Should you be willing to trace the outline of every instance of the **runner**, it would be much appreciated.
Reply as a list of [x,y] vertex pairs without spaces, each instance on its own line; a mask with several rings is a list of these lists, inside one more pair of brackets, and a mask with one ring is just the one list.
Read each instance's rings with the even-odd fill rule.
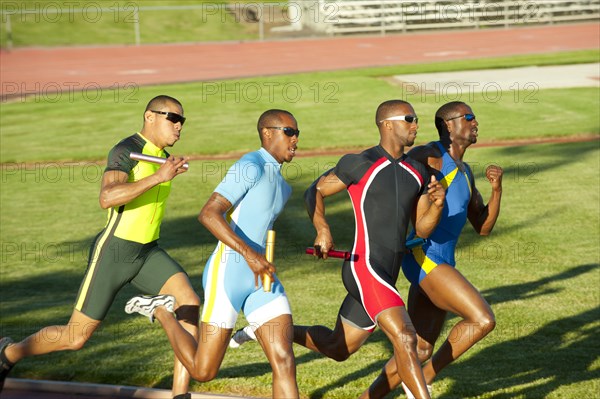
[[[403,259],[402,270],[411,284],[408,301],[408,313],[417,331],[419,360],[423,362],[432,359],[423,366],[424,375],[430,391],[432,381],[441,370],[460,356],[495,328],[494,315],[489,305],[478,291],[455,267],[455,250],[459,236],[468,218],[477,233],[484,236],[490,234],[499,215],[502,190],[502,169],[494,165],[488,166],[485,174],[493,189],[487,206],[475,185],[472,169],[462,159],[469,146],[477,142],[478,132],[478,122],[471,108],[463,102],[451,102],[444,105],[436,112],[435,123],[441,140],[412,149],[408,155],[428,167],[446,190],[443,215],[440,223],[421,248],[416,248]],[[404,381],[398,374],[396,360],[392,357],[369,389],[363,393],[362,398],[381,398]],[[462,318],[450,331],[446,340],[432,358],[434,345],[441,332],[448,311]],[[413,397],[411,387],[403,387],[409,398]]]
[[[207,381],[215,378],[224,357],[239,311],[243,310],[247,320],[256,330],[256,335],[268,359],[273,371],[273,398],[295,398],[299,396],[296,381],[296,373],[291,334],[292,324],[291,310],[282,285],[275,275],[275,267],[263,257],[267,233],[291,195],[291,188],[280,173],[283,162],[290,162],[295,155],[299,136],[296,119],[287,111],[274,109],[264,112],[259,119],[257,126],[262,147],[257,151],[245,155],[232,167],[201,210],[199,220],[219,241],[203,273],[203,286],[206,293],[200,328],[202,338],[199,342],[179,325],[165,306],[148,298],[133,297],[125,308],[128,313],[137,312],[150,317],[156,317],[162,324],[177,356],[196,380]],[[274,283],[270,292],[265,292],[258,276],[266,273],[273,278]]]
[[[178,325],[194,337],[198,337],[198,317],[200,301],[182,267],[161,248],[157,242],[172,178],[187,171],[183,166],[187,159],[170,156],[164,149],[173,145],[179,140],[184,120],[182,103],[172,97],[161,95],[152,99],[146,106],[142,130],[118,143],[109,153],[107,166],[103,175],[99,201],[102,208],[108,209],[108,221],[104,229],[98,234],[90,251],[88,267],[76,299],[75,307],[67,325],[46,327],[14,345],[8,336],[0,340],[0,392],[8,374],[15,364],[26,357],[66,350],[76,351],[82,348],[104,319],[118,292],[128,283],[147,294],[161,294],[154,299],[177,313]],[[172,394],[178,399],[188,398],[189,374],[176,359]],[[168,159],[163,166],[131,160],[129,155],[132,151]],[[60,338],[50,340],[43,338],[48,336]]]

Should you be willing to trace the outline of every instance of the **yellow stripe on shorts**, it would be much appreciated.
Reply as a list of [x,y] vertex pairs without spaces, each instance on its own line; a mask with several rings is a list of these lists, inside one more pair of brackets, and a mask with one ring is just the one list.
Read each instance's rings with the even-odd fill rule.
[[425,273],[428,274],[438,265],[436,263],[426,256],[421,247],[415,247],[412,252],[417,262]]
[[213,257],[210,270],[211,270],[211,278],[209,284],[210,289],[208,291],[210,294],[208,300],[206,304],[206,310],[203,317],[202,322],[208,323],[211,319],[212,314],[214,310],[215,300],[217,296],[219,272],[219,264],[223,256],[223,252],[227,246],[221,242],[219,242],[217,251],[214,257]]
[[103,234],[97,242],[95,246],[87,273],[78,299],[77,300],[75,308],[76,310],[81,311],[86,298],[91,281],[95,271],[100,254],[107,239],[111,234],[112,229],[119,215],[114,209],[111,209],[111,216],[109,221],[105,229]]
[[[208,291],[210,295],[205,305],[205,310],[201,321],[207,323],[210,321],[214,308],[216,297],[218,293],[219,264],[223,258],[223,253],[227,247],[225,244],[219,241],[217,251],[211,263],[211,279],[209,285],[210,289]],[[233,206],[224,217],[229,224],[232,219],[232,214],[234,211]]]

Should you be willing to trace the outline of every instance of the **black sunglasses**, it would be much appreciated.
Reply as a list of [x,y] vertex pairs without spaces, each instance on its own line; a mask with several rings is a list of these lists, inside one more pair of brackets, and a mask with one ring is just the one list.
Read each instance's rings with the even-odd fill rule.
[[449,120],[457,119],[463,117],[464,117],[466,121],[472,121],[477,118],[476,117],[474,114],[466,114],[462,115],[447,119],[446,121],[451,121]]
[[186,118],[176,113],[170,112],[158,111],[154,110],[150,110],[151,112],[159,114],[166,115],[166,119],[171,122],[175,124],[179,122],[182,126],[185,122]]
[[289,127],[267,127],[265,128],[272,129],[282,130],[286,136],[291,137],[295,136],[299,137],[300,131],[300,130]]

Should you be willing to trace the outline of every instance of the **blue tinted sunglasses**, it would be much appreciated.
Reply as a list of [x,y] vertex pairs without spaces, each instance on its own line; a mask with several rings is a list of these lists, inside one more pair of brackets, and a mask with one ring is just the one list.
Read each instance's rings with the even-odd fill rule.
[[473,114],[467,113],[469,114],[466,114],[450,118],[445,121],[447,121],[454,120],[452,119],[457,119],[463,117],[464,117],[466,121],[470,122],[476,119],[476,116]]

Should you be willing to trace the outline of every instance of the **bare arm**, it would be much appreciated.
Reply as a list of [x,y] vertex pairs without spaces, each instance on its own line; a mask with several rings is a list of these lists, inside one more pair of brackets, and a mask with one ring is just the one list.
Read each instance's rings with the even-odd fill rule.
[[433,174],[430,182],[428,185],[428,191],[426,195],[422,195],[419,199],[415,210],[416,214],[415,218],[415,229],[417,237],[428,238],[435,229],[441,217],[444,204],[445,194],[445,190],[437,180]]
[[487,205],[484,205],[483,198],[477,189],[473,186],[473,194],[468,207],[468,218],[477,233],[483,236],[489,235],[495,225],[500,211],[500,207],[502,192],[502,179],[503,169],[495,165],[490,165],[486,170],[486,177],[490,183],[492,188],[491,195]]
[[128,182],[128,174],[122,171],[114,170],[106,171],[102,178],[101,189],[99,198],[100,206],[104,209],[123,205],[128,203],[153,187],[164,182],[171,180],[176,176],[187,171],[182,165],[188,160],[184,158],[176,158],[171,155],[167,160],[155,173],[136,182]]
[[248,265],[255,275],[255,285],[258,286],[258,276],[262,274],[267,274],[272,277],[276,269],[274,265],[267,261],[264,255],[260,254],[253,249],[238,235],[233,230],[226,220],[224,215],[233,205],[223,196],[215,192],[209,198],[199,214],[198,219],[217,239],[243,256]]
[[333,239],[325,215],[325,207],[324,198],[337,193],[346,189],[346,186],[332,171],[323,175],[308,188],[304,195],[305,201],[309,215],[315,228],[317,235],[314,241],[315,252],[315,256],[327,259],[327,254],[334,246]]

